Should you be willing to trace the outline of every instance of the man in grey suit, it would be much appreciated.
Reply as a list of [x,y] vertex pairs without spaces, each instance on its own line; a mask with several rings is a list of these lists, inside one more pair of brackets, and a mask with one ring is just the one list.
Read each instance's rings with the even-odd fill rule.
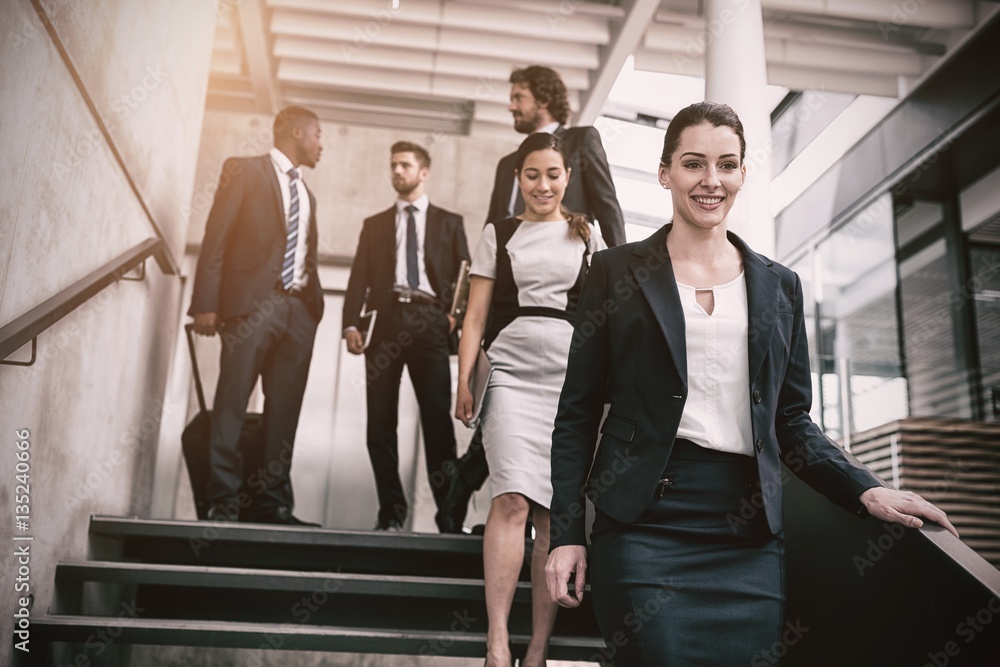
[[[293,498],[290,479],[292,452],[318,322],[323,314],[323,296],[317,273],[317,247],[316,202],[297,170],[302,166],[315,167],[321,156],[320,125],[315,113],[303,107],[291,106],[281,110],[274,119],[274,148],[266,155],[226,160],[208,220],[196,271],[190,315],[194,317],[194,332],[209,336],[222,334],[220,373],[214,401],[209,445],[208,520],[240,520],[291,525],[307,525],[292,514]],[[262,432],[253,445],[261,447],[265,474],[259,475],[259,493],[250,505],[238,495],[245,473],[239,445],[248,399],[259,376],[262,380],[265,397]]]
[[[603,238],[610,248],[625,242],[624,220],[599,132],[592,126],[566,128],[570,110],[566,86],[557,73],[549,67],[535,65],[512,72],[509,110],[513,117],[515,130],[520,133],[550,132],[559,136],[566,150],[571,174],[562,203],[569,211],[585,214],[591,221],[599,224]],[[477,430],[466,453],[458,460],[445,502],[436,519],[443,532],[461,532],[471,493],[482,486],[489,473],[483,449],[481,432]],[[525,206],[515,179],[515,151],[501,158],[498,164],[486,222],[522,214]]]

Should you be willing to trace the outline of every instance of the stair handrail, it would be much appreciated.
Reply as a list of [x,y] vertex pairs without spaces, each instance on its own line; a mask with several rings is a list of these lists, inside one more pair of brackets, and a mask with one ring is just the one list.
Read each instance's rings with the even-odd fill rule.
[[[107,287],[121,279],[127,279],[126,274],[142,264],[149,257],[161,253],[164,246],[163,241],[157,238],[149,238],[108,262],[0,328],[0,364],[32,366],[36,359],[37,337],[43,332]],[[32,342],[32,354],[29,362],[11,362],[2,361],[29,342]]]

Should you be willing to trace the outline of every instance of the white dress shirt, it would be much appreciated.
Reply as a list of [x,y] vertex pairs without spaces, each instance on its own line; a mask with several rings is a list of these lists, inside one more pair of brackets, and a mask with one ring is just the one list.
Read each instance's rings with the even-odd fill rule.
[[406,210],[411,205],[415,207],[414,217],[416,225],[417,247],[417,257],[419,280],[419,289],[430,294],[437,296],[431,286],[426,272],[425,255],[426,218],[430,200],[426,194],[411,203],[398,198],[396,205],[396,251],[395,284],[401,286],[408,286],[407,269],[407,234],[408,214]]
[[[299,206],[297,244],[295,254],[295,261],[291,288],[297,290],[302,289],[307,284],[306,261],[311,207],[308,193],[304,183],[301,178],[301,171],[297,168],[299,172],[299,178],[296,182]],[[277,148],[273,148],[268,152],[277,176],[281,192],[284,215],[284,222],[286,230],[289,222],[289,214],[291,193],[290,189],[291,179],[287,172],[294,167],[287,156]]]
[[731,282],[710,288],[714,295],[714,310],[710,316],[697,301],[696,288],[677,282],[685,320],[688,387],[688,396],[682,415],[677,435],[706,448],[754,456],[750,409],[748,342],[748,310],[745,277],[742,273]]

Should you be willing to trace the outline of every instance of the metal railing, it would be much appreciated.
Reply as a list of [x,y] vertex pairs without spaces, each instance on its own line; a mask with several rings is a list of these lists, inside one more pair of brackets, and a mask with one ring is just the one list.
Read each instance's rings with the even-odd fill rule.
[[[37,338],[40,334],[108,286],[119,280],[142,280],[145,274],[144,263],[148,257],[161,254],[164,245],[162,240],[150,238],[115,258],[38,305],[0,329],[0,364],[30,366],[36,361]],[[29,342],[32,344],[31,360],[27,361],[6,361],[6,358]],[[141,267],[140,275],[131,279],[127,274],[137,267]]]

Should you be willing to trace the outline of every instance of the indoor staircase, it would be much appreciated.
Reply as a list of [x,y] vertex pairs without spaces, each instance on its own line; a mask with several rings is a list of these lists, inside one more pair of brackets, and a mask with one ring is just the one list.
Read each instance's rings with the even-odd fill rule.
[[[85,664],[89,666],[147,664],[128,660],[128,645],[156,645],[480,658],[484,652],[486,617],[483,596],[481,537],[290,528],[259,525],[92,517],[90,526],[91,560],[59,563],[53,604],[46,615],[37,610],[32,619],[32,660],[43,665]],[[1000,664],[1000,572],[965,544],[933,525],[915,531],[871,519],[859,520],[811,490],[785,470],[786,622],[779,643],[759,650],[752,666],[819,667],[991,666]],[[550,650],[552,660],[609,662],[587,601],[579,610],[560,610]],[[523,654],[530,625],[530,588],[523,568],[511,618],[514,654]],[[114,660],[98,658],[113,640]],[[278,664],[296,664],[290,655]]]
[[[128,644],[200,646],[482,658],[485,647],[486,620],[481,536],[370,532],[94,516],[90,524],[90,542],[99,544],[105,558],[58,563],[53,613],[33,619],[32,645],[44,644],[48,655],[35,654],[36,664],[64,664],[63,652],[71,660],[82,653],[94,661],[102,651],[103,636],[113,639],[117,649]],[[586,604],[578,610],[561,610],[550,645],[550,658],[597,662],[606,653],[590,607]],[[524,653],[530,631],[530,586],[526,566],[516,591],[510,624],[515,657]],[[75,642],[72,649],[57,643]]]

